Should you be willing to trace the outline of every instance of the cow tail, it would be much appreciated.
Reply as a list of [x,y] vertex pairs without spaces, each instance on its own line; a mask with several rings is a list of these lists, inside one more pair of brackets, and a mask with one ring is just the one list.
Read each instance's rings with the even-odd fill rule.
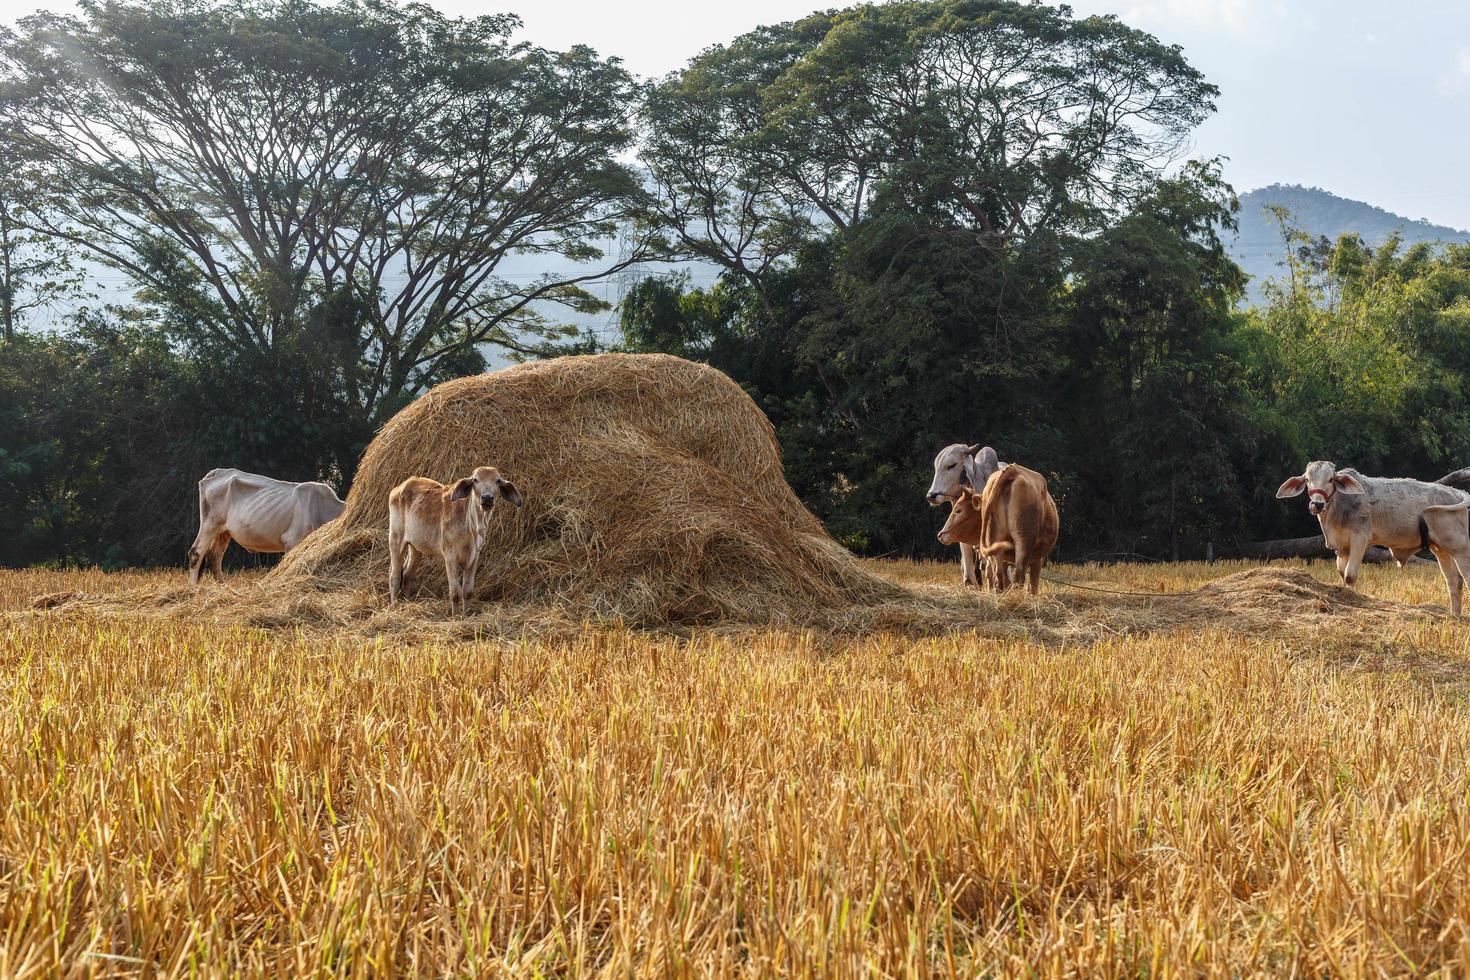
[[1444,511],[1448,512],[1453,511],[1470,509],[1470,495],[1466,495],[1459,501],[1452,504],[1430,505],[1423,507],[1424,511]]

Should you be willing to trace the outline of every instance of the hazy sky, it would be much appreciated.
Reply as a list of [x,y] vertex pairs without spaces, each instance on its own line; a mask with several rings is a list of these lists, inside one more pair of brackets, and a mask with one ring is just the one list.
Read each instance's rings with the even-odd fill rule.
[[[1241,191],[1277,181],[1313,185],[1413,217],[1470,229],[1470,0],[1145,0],[1079,0],[1071,5],[1078,14],[1112,13],[1183,48],[1190,61],[1221,89],[1218,112],[1197,134],[1196,153],[1228,156],[1226,176]],[[551,48],[583,43],[622,59],[632,71],[645,76],[669,72],[706,45],[729,39],[760,24],[794,19],[821,5],[813,0],[747,0],[737,3],[702,3],[697,0],[537,0],[515,6],[529,39]],[[430,0],[448,13],[467,14],[506,9],[506,5],[468,0]],[[65,7],[70,3],[0,0],[0,17],[7,21],[42,6]]]

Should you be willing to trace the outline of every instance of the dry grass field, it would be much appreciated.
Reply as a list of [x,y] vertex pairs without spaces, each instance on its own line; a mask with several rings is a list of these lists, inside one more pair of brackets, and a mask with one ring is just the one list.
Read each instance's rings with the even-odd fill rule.
[[[0,572],[0,974],[802,974],[806,975],[1457,974],[1470,970],[1470,627],[1395,604],[1443,604],[1437,569],[1368,569],[1361,592],[1388,602],[1361,608],[1304,590],[1302,620],[1253,592],[1218,600],[1237,617],[1167,614],[1182,599],[1110,596],[1049,586],[1041,597],[993,600],[993,629],[926,637],[739,630],[662,635],[605,628],[531,641],[373,638],[358,630],[263,628],[177,613],[123,617],[35,597],[175,586],[181,574]],[[1245,566],[1058,567],[1059,577],[1120,590],[1183,592]],[[870,564],[888,578],[923,588],[949,587],[955,566]]]

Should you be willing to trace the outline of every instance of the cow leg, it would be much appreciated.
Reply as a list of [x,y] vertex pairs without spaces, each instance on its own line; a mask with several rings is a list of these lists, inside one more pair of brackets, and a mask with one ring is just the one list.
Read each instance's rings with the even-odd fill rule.
[[199,531],[188,552],[188,570],[191,583],[197,585],[201,581],[206,563],[211,562],[211,554],[217,545],[222,529],[211,521],[202,522]]
[[192,585],[198,585],[202,578],[205,564],[208,559],[207,547],[196,540],[195,544],[190,547],[187,557],[188,563],[187,567],[189,579]]
[[990,589],[997,592],[1004,591],[1008,584],[1007,563],[1003,555],[997,554],[987,558],[987,583]]
[[217,582],[224,582],[221,569],[222,559],[232,539],[228,532],[224,532],[217,537],[208,557],[210,562],[212,575]]
[[1470,578],[1470,546],[1452,554],[1453,561],[1459,576],[1450,595],[1451,612],[1458,617],[1461,613],[1461,586],[1466,578]]
[[403,593],[403,588],[405,575],[404,564],[404,552],[406,548],[403,532],[390,521],[389,548],[390,569],[389,574],[389,600],[390,604],[397,602]]
[[449,602],[449,612],[452,617],[455,613],[456,607],[456,601],[460,591],[461,571],[457,563],[446,560],[446,576],[448,584]]
[[461,575],[462,584],[461,609],[467,611],[467,605],[468,599],[473,592],[477,575],[477,561],[466,566]]
[[1344,583],[1349,587],[1355,587],[1362,562],[1369,545],[1369,539],[1368,535],[1356,536],[1352,539],[1346,564],[1340,568]]
[[1431,544],[1431,551],[1438,563],[1446,586],[1449,606],[1453,615],[1460,616],[1463,583],[1467,569],[1463,572],[1456,558],[1448,551]]
[[962,579],[962,585],[968,586],[974,584],[978,584],[978,579],[976,573],[977,556],[973,547],[965,543],[959,544]]
[[1014,551],[1013,575],[1015,587],[1021,588],[1025,586],[1029,571],[1030,560],[1029,551],[1018,546]]
[[416,573],[422,556],[412,545],[405,545],[401,567],[399,588],[402,596],[406,598],[414,585]]

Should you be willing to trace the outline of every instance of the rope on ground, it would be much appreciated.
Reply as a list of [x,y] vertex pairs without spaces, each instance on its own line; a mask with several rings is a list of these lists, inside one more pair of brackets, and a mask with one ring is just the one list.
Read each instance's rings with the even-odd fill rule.
[[1190,595],[1186,592],[1144,592],[1108,589],[1064,580],[1042,573],[1040,578],[1049,582],[1077,589],[1115,595],[1139,597],[1178,597]]

